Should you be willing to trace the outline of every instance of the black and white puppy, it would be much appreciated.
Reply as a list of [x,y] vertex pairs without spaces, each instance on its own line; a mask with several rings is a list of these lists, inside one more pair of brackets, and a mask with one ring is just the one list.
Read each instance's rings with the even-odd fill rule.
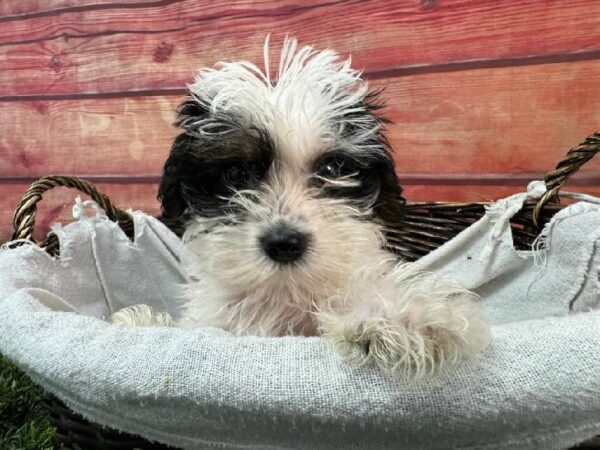
[[[179,111],[178,126],[182,129],[166,162],[159,192],[166,221],[180,221],[184,225],[183,239],[194,258],[185,263],[198,281],[189,290],[190,299],[175,325],[182,326],[218,326],[238,335],[324,335],[343,351],[355,346],[366,361],[373,361],[386,368],[420,374],[461,357],[479,352],[488,342],[488,332],[480,306],[470,292],[426,274],[416,274],[385,247],[384,226],[398,223],[404,205],[384,129],[386,120],[377,114],[382,105],[358,72],[331,50],[317,52],[310,47],[297,48],[296,39],[285,39],[276,76],[270,74],[266,43],[264,71],[249,62],[228,62],[200,71]],[[140,306],[114,313],[113,322],[139,326],[171,323],[169,317]]]

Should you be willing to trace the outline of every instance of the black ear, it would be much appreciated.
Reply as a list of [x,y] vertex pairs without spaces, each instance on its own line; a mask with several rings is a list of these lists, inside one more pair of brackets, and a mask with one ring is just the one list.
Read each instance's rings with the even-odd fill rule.
[[190,137],[183,132],[175,139],[169,156],[164,165],[163,173],[159,187],[158,197],[161,202],[162,216],[166,219],[177,219],[183,214],[186,208],[186,204],[181,191],[181,180],[180,176],[182,167],[182,156],[185,149],[189,144]]
[[385,129],[391,122],[388,118],[380,114],[380,110],[384,109],[385,105],[380,96],[384,88],[380,88],[367,93],[363,101],[364,107],[378,124],[378,131],[376,135],[372,137],[370,144],[383,150],[377,168],[377,172],[379,184],[379,195],[374,207],[374,211],[377,219],[385,225],[393,228],[400,223],[404,215],[406,202],[402,195],[402,190],[395,169],[391,146],[385,134]]
[[[180,218],[185,211],[187,206],[182,193],[181,178],[185,168],[185,158],[192,150],[193,137],[187,133],[183,132],[175,138],[169,156],[164,165],[163,172],[159,187],[158,198],[161,202],[162,214],[162,218],[166,221],[173,221]],[[174,125],[185,130],[195,121],[206,115],[207,111],[203,108],[198,100],[191,96],[185,99],[179,106],[177,110],[177,120]]]
[[365,109],[372,115],[379,125],[379,129],[375,141],[384,151],[385,156],[378,166],[380,185],[380,192],[374,210],[378,219],[387,226],[392,227],[398,226],[404,216],[405,212],[406,201],[402,196],[402,190],[395,169],[391,146],[387,138],[384,133],[385,128],[392,122],[379,112],[385,108],[385,103],[381,98],[384,88],[381,87],[368,92],[363,100]]
[[186,129],[194,122],[208,114],[206,107],[201,103],[199,99],[191,95],[184,99],[184,101],[177,107],[177,119],[174,125],[181,128]]
[[399,225],[404,215],[405,211],[406,202],[402,195],[402,190],[397,176],[392,158],[388,155],[384,162],[381,163],[378,168],[380,183],[380,188],[379,195],[374,207],[375,214],[378,220],[385,225],[393,228]]

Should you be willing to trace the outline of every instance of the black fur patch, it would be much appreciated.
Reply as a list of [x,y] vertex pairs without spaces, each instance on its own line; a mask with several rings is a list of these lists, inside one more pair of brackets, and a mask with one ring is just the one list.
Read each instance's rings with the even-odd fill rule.
[[[182,216],[186,211],[205,217],[217,217],[232,212],[228,199],[235,190],[259,188],[273,162],[275,154],[274,145],[267,133],[258,129],[242,129],[232,117],[211,117],[215,125],[210,128],[210,133],[199,133],[193,124],[207,117],[209,113],[196,98],[189,97],[178,108],[179,117],[176,125],[186,130],[175,139],[165,166],[158,197],[162,200],[163,220],[173,228],[177,228],[177,223],[186,219]],[[361,208],[372,209],[376,220],[392,226],[398,224],[403,216],[405,204],[395,171],[390,146],[382,131],[383,127],[388,121],[376,113],[384,106],[378,99],[379,90],[368,94],[363,100],[348,116],[343,118],[342,140],[361,135],[378,124],[378,132],[369,134],[363,145],[370,150],[360,155],[352,154],[342,149],[330,151],[319,157],[313,164],[313,176],[307,181],[310,186],[321,188],[323,195],[346,199]],[[331,178],[350,175],[358,182],[358,186],[336,187],[323,182],[322,178],[328,178],[329,169],[322,171],[331,164],[340,171]],[[363,120],[356,120],[360,116]]]
[[[374,212],[383,219],[389,221],[401,217],[404,201],[401,196],[401,189],[398,184],[393,162],[388,153],[384,151],[371,154],[358,155],[340,150],[336,150],[321,155],[315,162],[313,168],[314,175],[309,180],[309,186],[321,188],[322,195],[329,197],[347,199],[356,206],[362,209],[368,209],[373,208]],[[334,180],[341,178],[357,183],[357,186],[335,186],[335,183],[328,183],[327,179]],[[332,168],[337,168],[337,172],[332,172]]]
[[273,145],[268,135],[261,130],[236,128],[234,122],[225,118],[215,120],[216,125],[209,136],[193,132],[193,123],[207,114],[195,100],[187,99],[178,109],[180,120],[175,124],[187,130],[175,139],[169,156],[165,164],[159,190],[164,219],[177,219],[189,208],[196,214],[206,217],[216,217],[228,212],[229,204],[228,199],[236,190],[256,188],[264,178],[272,162],[274,155]]
[[323,194],[331,197],[346,198],[359,207],[365,209],[372,208],[376,218],[381,222],[394,227],[399,223],[404,215],[405,201],[395,170],[391,147],[384,133],[385,126],[391,122],[379,113],[385,106],[384,102],[379,98],[383,88],[368,92],[361,102],[352,108],[352,112],[343,117],[344,125],[341,138],[349,139],[375,127],[379,130],[372,134],[361,143],[365,147],[373,150],[360,155],[351,154],[343,150],[335,150],[324,154],[315,161],[313,168],[313,173],[319,175],[326,175],[319,172],[332,161],[337,164],[342,163],[340,176],[356,173],[354,177],[361,185],[355,187],[340,187],[326,186],[317,178],[313,177],[308,183],[312,186],[323,187]]

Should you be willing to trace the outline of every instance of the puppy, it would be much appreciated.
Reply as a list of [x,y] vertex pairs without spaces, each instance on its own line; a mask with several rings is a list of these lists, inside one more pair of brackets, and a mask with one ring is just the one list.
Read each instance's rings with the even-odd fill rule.
[[[384,128],[387,122],[378,112],[383,106],[376,91],[370,90],[358,72],[331,50],[317,52],[310,47],[299,48],[295,39],[285,39],[276,75],[271,75],[267,40],[264,71],[247,61],[220,63],[214,68],[201,70],[178,111],[181,134],[176,138],[164,169],[159,191],[165,221],[182,226],[184,241],[194,257],[184,263],[197,280],[188,290],[189,300],[174,322],[178,326],[219,326],[237,335],[250,334],[264,336],[321,335],[331,340],[340,351],[394,371],[402,370],[418,375],[484,349],[489,336],[479,303],[470,292],[430,275],[413,273],[410,266],[386,248],[384,229],[399,225],[404,204]],[[139,306],[117,312],[111,319],[116,323],[139,326],[171,324],[170,319]]]

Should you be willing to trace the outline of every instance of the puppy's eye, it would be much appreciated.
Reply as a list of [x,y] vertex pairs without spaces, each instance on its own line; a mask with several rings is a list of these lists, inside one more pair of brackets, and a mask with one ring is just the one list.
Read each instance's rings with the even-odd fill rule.
[[316,175],[320,177],[330,179],[334,179],[338,178],[344,174],[344,165],[345,161],[340,158],[328,158],[322,162],[317,171]]

